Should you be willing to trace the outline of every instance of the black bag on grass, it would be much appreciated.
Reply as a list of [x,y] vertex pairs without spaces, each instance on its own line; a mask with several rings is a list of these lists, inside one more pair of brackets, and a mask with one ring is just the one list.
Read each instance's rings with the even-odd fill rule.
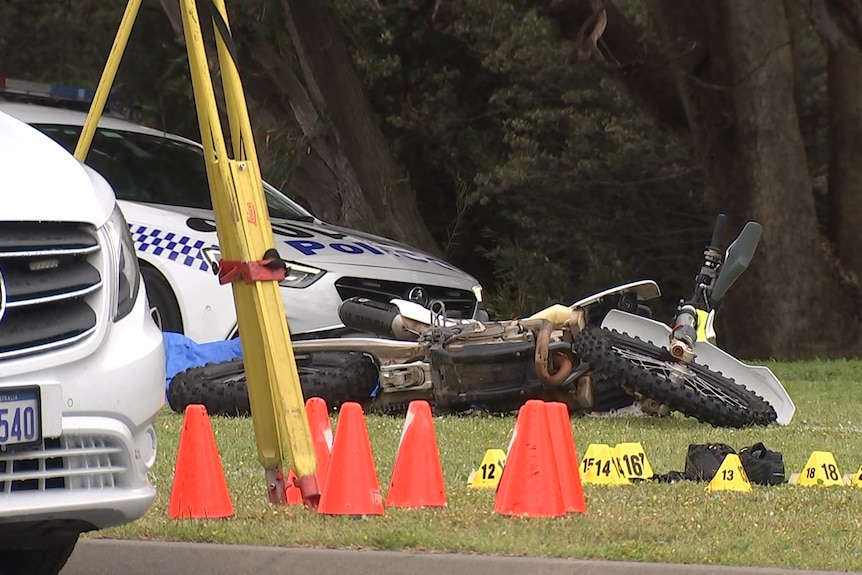
[[785,468],[782,454],[768,449],[763,443],[759,442],[750,446],[742,448],[739,452],[741,462],[750,482],[762,485],[773,485],[785,483]]
[[684,478],[695,481],[711,481],[724,460],[725,456],[735,452],[729,445],[721,443],[708,443],[704,444],[690,444],[688,448],[685,460],[685,465]]

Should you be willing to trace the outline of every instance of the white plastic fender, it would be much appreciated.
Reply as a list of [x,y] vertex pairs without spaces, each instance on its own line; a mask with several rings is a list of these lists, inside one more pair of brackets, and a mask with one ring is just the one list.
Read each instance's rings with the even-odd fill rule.
[[613,287],[582,299],[568,306],[571,310],[580,307],[585,307],[609,295],[632,291],[636,293],[638,301],[648,301],[660,297],[661,293],[658,284],[652,280],[641,280],[629,283]]

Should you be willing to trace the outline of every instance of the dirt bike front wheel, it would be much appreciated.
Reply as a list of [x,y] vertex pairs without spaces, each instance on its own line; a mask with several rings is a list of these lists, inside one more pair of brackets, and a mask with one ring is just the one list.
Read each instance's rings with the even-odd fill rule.
[[587,327],[576,336],[575,346],[582,359],[590,364],[591,368],[601,375],[614,380],[632,394],[654,400],[686,415],[718,427],[742,427],[754,425],[766,425],[776,420],[777,416],[773,407],[761,397],[734,381],[693,362],[688,364],[677,361],[666,349],[657,347],[638,338],[600,327]]

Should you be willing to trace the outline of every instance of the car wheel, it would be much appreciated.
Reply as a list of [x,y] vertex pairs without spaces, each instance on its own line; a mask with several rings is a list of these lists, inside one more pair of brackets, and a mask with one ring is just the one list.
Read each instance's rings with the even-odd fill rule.
[[161,330],[166,332],[183,333],[183,328],[181,314],[172,290],[170,286],[160,273],[154,269],[142,266],[141,271],[146,289],[150,312],[156,324]]
[[27,546],[23,548],[9,549],[3,548],[2,553],[2,564],[0,564],[0,574],[9,573],[35,575],[57,575],[62,570],[73,551],[78,539],[78,534],[70,536],[51,538],[36,545]]

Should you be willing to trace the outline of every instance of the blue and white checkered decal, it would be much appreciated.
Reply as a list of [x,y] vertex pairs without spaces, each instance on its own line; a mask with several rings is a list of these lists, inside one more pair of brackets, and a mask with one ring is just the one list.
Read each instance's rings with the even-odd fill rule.
[[144,253],[150,253],[202,271],[211,271],[210,265],[205,259],[201,250],[205,246],[206,242],[177,234],[173,232],[168,232],[146,226],[130,224],[130,230],[137,250]]

